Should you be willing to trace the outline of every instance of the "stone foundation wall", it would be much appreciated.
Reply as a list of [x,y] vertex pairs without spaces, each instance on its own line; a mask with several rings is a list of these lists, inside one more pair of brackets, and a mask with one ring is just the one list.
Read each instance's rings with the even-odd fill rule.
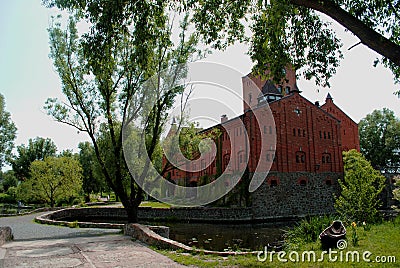
[[138,214],[139,219],[144,220],[166,220],[175,221],[173,220],[182,221],[205,222],[223,222],[252,221],[252,213],[251,208],[206,208],[202,207],[182,208],[175,208],[167,209],[163,208],[157,209],[144,207],[139,209]]
[[252,211],[253,219],[258,220],[273,217],[301,217],[307,215],[317,215],[334,213],[334,194],[339,194],[339,186],[338,181],[343,175],[339,173],[310,173],[304,172],[288,173],[270,172],[267,178],[261,186],[256,191],[252,193]]

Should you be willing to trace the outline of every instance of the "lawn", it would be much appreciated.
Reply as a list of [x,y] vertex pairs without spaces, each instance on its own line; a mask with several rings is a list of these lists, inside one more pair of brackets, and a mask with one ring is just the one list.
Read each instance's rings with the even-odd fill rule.
[[[331,253],[331,259],[337,261],[330,261],[329,254],[324,254],[322,262],[317,260],[321,258],[322,252],[319,241],[302,245],[295,251],[299,254],[298,261],[291,261],[297,259],[297,255],[292,251],[287,251],[285,256],[280,257],[288,262],[282,262],[278,260],[278,253],[273,254],[272,263],[270,259],[272,255],[268,253],[268,258],[263,262],[258,260],[257,255],[252,255],[221,257],[221,256],[198,254],[193,254],[176,251],[158,250],[161,253],[167,256],[177,262],[186,265],[191,265],[201,267],[400,267],[400,217],[394,220],[377,225],[372,225],[368,231],[361,227],[357,227],[357,232],[359,239],[358,246],[353,246],[352,239],[353,232],[351,228],[347,228],[347,248],[342,250],[334,249]],[[311,252],[315,252],[315,262]],[[365,259],[370,261],[368,262],[363,260],[363,254]],[[386,259],[386,264],[380,261]],[[357,253],[359,257],[359,261],[357,261]],[[304,255],[304,261],[302,261],[302,255]],[[260,257],[266,256],[263,253]]]
[[143,201],[142,203],[141,201],[140,207],[144,207],[161,208],[168,208],[172,207],[168,204],[155,201]]

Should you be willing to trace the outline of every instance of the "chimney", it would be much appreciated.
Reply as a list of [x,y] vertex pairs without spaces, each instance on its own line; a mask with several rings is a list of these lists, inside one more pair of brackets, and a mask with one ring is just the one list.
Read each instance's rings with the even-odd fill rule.
[[226,114],[222,114],[224,115],[221,115],[221,123],[223,123],[229,120],[228,119],[228,118]]
[[319,101],[315,101],[315,106],[320,107]]

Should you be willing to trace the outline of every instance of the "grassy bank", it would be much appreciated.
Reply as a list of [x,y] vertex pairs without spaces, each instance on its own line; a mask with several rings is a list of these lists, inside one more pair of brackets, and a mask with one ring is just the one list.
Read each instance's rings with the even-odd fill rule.
[[[158,251],[177,262],[186,265],[192,265],[200,267],[400,267],[400,216],[394,220],[377,225],[367,226],[369,228],[357,227],[358,245],[354,245],[352,239],[354,230],[350,227],[347,228],[347,247],[342,250],[334,249],[338,253],[331,252],[331,259],[337,258],[337,261],[330,261],[328,253],[323,255],[323,261],[318,261],[323,253],[321,246],[319,241],[301,244],[297,246],[298,261],[291,261],[297,259],[297,254],[290,250],[286,251],[286,255],[280,257],[288,262],[282,262],[278,260],[278,253],[272,254],[272,260],[269,252],[266,260],[262,262],[258,260],[257,255],[234,256],[226,257],[198,254],[193,254],[181,252],[162,250]],[[315,252],[315,261],[313,261],[313,255],[310,251]],[[370,262],[363,261],[363,253],[366,260],[367,258]],[[357,263],[357,253],[359,257],[359,261]],[[304,261],[302,261],[302,255],[304,255]],[[263,253],[260,257],[265,257]],[[386,263],[381,262],[386,259]]]

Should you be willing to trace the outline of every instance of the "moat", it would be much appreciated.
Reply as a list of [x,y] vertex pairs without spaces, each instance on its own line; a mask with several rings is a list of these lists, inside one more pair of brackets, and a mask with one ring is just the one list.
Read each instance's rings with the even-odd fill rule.
[[[203,223],[173,222],[141,222],[142,224],[151,225],[166,226],[170,228],[169,233],[169,238],[192,247],[216,251],[237,251],[235,250],[249,251],[258,250],[264,248],[267,244],[282,240],[284,231],[295,223],[291,221],[289,222],[266,223],[248,224],[241,223],[239,224]],[[58,220],[73,222],[75,221],[103,223],[127,223],[122,219],[117,220],[96,218],[94,219],[74,217],[75,218],[63,218]]]

